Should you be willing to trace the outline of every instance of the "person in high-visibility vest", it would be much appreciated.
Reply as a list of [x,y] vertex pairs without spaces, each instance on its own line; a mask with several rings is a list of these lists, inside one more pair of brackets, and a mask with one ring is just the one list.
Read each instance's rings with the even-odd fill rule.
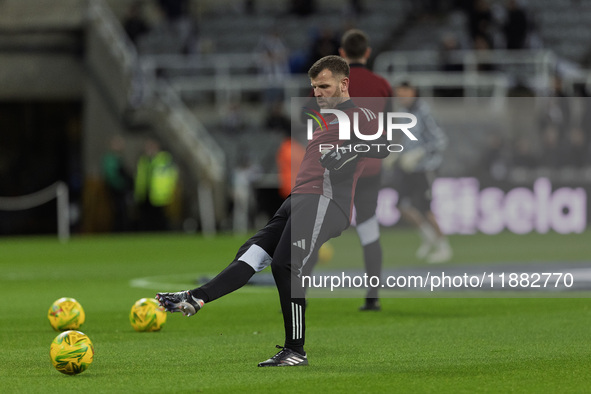
[[173,202],[179,176],[178,169],[174,162],[171,154],[165,151],[161,151],[159,144],[155,141],[150,139],[145,142],[145,152],[138,160],[135,182],[134,196],[139,208],[139,212],[138,229],[145,231],[161,231],[169,229],[169,222],[164,208]]

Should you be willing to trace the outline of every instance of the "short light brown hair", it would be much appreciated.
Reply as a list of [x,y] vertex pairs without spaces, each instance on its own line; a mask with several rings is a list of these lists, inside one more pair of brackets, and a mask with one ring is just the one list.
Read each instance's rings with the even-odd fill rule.
[[362,58],[369,47],[369,38],[367,34],[361,30],[357,29],[349,29],[342,37],[341,42],[341,46],[343,49],[347,58],[356,60]]
[[308,72],[308,76],[312,79],[316,78],[322,71],[326,69],[332,72],[333,75],[335,76],[339,75],[348,78],[350,71],[348,63],[344,59],[339,56],[334,55],[330,55],[322,58],[315,62],[310,68]]

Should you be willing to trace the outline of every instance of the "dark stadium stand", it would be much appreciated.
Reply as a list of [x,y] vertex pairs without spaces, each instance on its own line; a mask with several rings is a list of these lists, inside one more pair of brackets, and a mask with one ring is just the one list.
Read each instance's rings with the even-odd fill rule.
[[[322,50],[334,51],[342,31],[354,25],[368,32],[374,52],[369,65],[393,84],[406,80],[415,84],[423,97],[481,97],[484,106],[478,112],[491,126],[482,127],[470,120],[458,121],[466,110],[438,100],[433,108],[442,124],[448,126],[451,142],[441,174],[449,176],[463,176],[491,152],[491,133],[499,135],[504,150],[502,156],[505,181],[524,184],[542,174],[557,180],[574,179],[591,184],[589,133],[586,126],[587,101],[568,98],[589,95],[591,47],[586,39],[586,23],[591,17],[590,0],[521,1],[529,21],[528,37],[522,50],[505,51],[502,25],[506,19],[505,2],[490,1],[490,48],[483,50],[481,41],[472,39],[469,32],[470,13],[458,6],[469,2],[441,2],[433,9],[421,8],[430,2],[362,0],[363,13],[356,13],[348,1],[316,0],[311,7],[293,12],[288,1],[259,0],[252,2],[225,0],[190,0],[178,2],[187,8],[165,12],[159,7],[167,1],[153,0],[63,0],[59,2],[6,0],[0,2],[0,53],[2,72],[0,95],[4,100],[61,99],[83,100],[84,106],[81,164],[87,182],[97,177],[100,157],[111,134],[126,134],[131,142],[128,162],[132,164],[147,133],[163,139],[185,169],[190,211],[206,212],[203,201],[220,201],[206,227],[213,229],[228,221],[226,195],[230,200],[234,169],[249,168],[252,187],[268,190],[276,185],[275,153],[284,135],[276,129],[265,127],[275,99],[282,98],[283,114],[289,117],[289,97],[308,96],[307,67]],[[515,96],[560,97],[576,127],[558,134],[562,145],[548,148],[547,141],[556,134],[552,129],[541,131],[530,125],[525,127],[506,109],[516,107],[506,98]],[[265,74],[259,50],[267,44],[288,55],[279,74]],[[546,148],[572,159],[549,160]],[[282,44],[261,41],[271,36],[276,31]],[[534,156],[540,165],[530,169],[519,163],[530,163]],[[125,37],[125,27],[134,31],[133,42]],[[132,24],[128,23],[134,3],[138,7]],[[554,102],[539,98],[536,109]],[[446,50],[442,50],[442,37],[446,37]],[[525,151],[530,159],[522,159]]]

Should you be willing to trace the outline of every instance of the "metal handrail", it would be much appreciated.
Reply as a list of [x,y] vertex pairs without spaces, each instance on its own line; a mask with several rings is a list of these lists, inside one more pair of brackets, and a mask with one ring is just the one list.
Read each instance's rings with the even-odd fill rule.
[[[480,64],[485,63],[495,69],[502,69],[509,65],[526,66],[532,66],[533,72],[529,74],[533,77],[536,90],[544,91],[548,88],[557,64],[557,58],[551,50],[457,50],[446,53],[451,63],[461,65],[464,73],[472,73],[477,72]],[[390,51],[379,53],[374,62],[374,72],[393,77],[401,73],[413,73],[413,69],[432,68],[432,71],[437,71],[442,65],[440,52],[432,50],[420,50],[416,51]]]

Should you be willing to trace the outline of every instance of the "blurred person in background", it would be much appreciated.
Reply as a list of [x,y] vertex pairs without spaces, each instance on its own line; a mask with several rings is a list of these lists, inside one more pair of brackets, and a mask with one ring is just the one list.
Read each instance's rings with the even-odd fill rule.
[[[382,250],[380,242],[380,230],[376,214],[377,202],[381,181],[382,160],[376,159],[368,159],[364,170],[361,174],[356,187],[354,203],[356,211],[356,228],[363,250],[365,270],[368,276],[381,277],[382,269]],[[340,56],[346,60],[351,70],[350,77],[351,81],[349,91],[351,97],[391,98],[393,94],[391,86],[385,79],[369,70],[367,64],[372,52],[367,34],[359,29],[350,29],[343,34],[339,51]],[[381,309],[378,298],[378,288],[370,287],[366,296],[364,305],[360,307],[360,311],[377,311]],[[375,99],[372,103],[376,108],[370,108],[374,113],[387,112],[391,104],[390,99],[379,100]]]
[[270,114],[265,121],[265,127],[271,131],[283,134],[283,139],[276,152],[275,158],[278,172],[278,180],[279,184],[278,191],[282,200],[286,199],[289,195],[295,183],[295,179],[305,152],[305,147],[292,136],[290,120],[283,111],[283,102],[277,102],[273,107]]
[[[355,98],[374,98],[371,102],[362,100],[357,104],[363,107],[367,107],[375,113],[387,112],[391,105],[392,89],[387,80],[369,70],[366,65],[371,55],[371,48],[369,44],[369,38],[366,33],[358,29],[350,29],[343,34],[339,51],[340,56],[346,60],[350,68],[350,80],[349,93],[355,103]],[[382,250],[380,242],[380,230],[376,215],[377,201],[381,180],[382,159],[367,159],[365,167],[361,174],[355,189],[354,203],[356,215],[356,228],[363,250],[365,269],[368,276],[381,277],[382,267]],[[360,307],[360,311],[380,311],[380,307],[377,288],[373,287],[368,289],[364,305]],[[307,273],[311,273],[318,259],[316,257],[306,267]]]
[[272,106],[270,111],[265,120],[265,127],[268,131],[284,134],[289,134],[291,130],[291,122],[290,118],[286,115],[283,109],[284,105],[284,101],[278,101]]
[[284,130],[284,138],[277,151],[276,156],[276,161],[278,170],[279,184],[279,194],[282,199],[286,199],[290,194],[292,189],[295,185],[295,180],[306,149],[296,139],[291,136],[290,130]]
[[[441,37],[439,44],[439,54],[438,52],[440,66],[439,69],[444,72],[459,72],[464,71],[464,66],[462,58],[456,53],[462,49],[459,38],[455,32],[448,32]],[[436,89],[435,96],[446,97],[462,97],[464,94],[464,89],[461,87],[442,87]]]
[[278,27],[273,27],[265,34],[260,39],[254,51],[259,72],[263,79],[266,85],[264,96],[264,101],[267,106],[272,106],[277,102],[283,100],[283,84],[284,80],[289,73],[289,52],[280,36]]
[[364,0],[350,0],[349,3],[350,12],[355,16],[361,16],[365,11],[365,9]]
[[512,155],[512,159],[511,163],[514,167],[519,168],[534,169],[539,166],[539,159],[533,149],[531,142],[527,137],[523,136],[518,136],[515,140],[513,144]]
[[477,38],[485,41],[491,49],[494,47],[493,32],[493,28],[495,23],[494,16],[489,3],[488,0],[474,0],[468,10],[468,33],[473,42],[477,40]]
[[477,70],[480,72],[490,72],[496,70],[496,65],[490,61],[490,56],[489,51],[493,49],[492,44],[492,40],[485,35],[481,34],[477,34],[473,39],[473,48],[475,52],[477,64]]
[[145,143],[144,153],[140,157],[137,164],[137,170],[135,180],[134,196],[139,212],[138,225],[138,229],[142,231],[165,231],[170,229],[169,221],[166,210],[173,202],[177,186],[179,174],[177,167],[174,162],[171,154],[165,151],[162,151],[158,142],[152,139],[148,139]]
[[394,166],[392,177],[393,188],[399,193],[398,207],[404,219],[418,228],[422,239],[422,243],[416,253],[418,259],[425,259],[429,263],[442,263],[450,260],[453,253],[447,237],[443,234],[431,209],[431,186],[435,176],[436,170],[440,167],[448,140],[442,129],[436,123],[426,102],[417,97],[416,88],[407,83],[403,83],[395,88],[395,106],[403,112],[411,113],[417,117],[417,124],[412,130],[417,139],[404,144],[404,149],[401,153],[389,156],[390,160],[385,163]]
[[506,178],[508,171],[508,163],[509,159],[508,148],[508,144],[504,135],[500,132],[493,132],[487,137],[486,144],[481,155],[477,173],[481,174],[482,184],[487,185],[495,181],[501,181]]
[[505,38],[506,48],[512,50],[524,49],[526,46],[526,42],[529,29],[529,23],[528,16],[524,8],[519,3],[517,0],[508,0],[506,4],[506,20],[502,27]]
[[568,147],[570,134],[573,122],[572,117],[571,99],[564,90],[563,80],[560,75],[556,74],[553,77],[551,89],[547,97],[541,98],[542,104],[542,110],[540,111],[539,128],[541,132],[542,152],[540,165],[552,168],[557,168],[569,164],[570,154]]
[[130,221],[129,208],[131,204],[131,198],[133,187],[133,181],[132,177],[126,169],[123,161],[123,157],[126,145],[125,139],[121,135],[117,135],[111,138],[109,150],[104,155],[102,159],[102,175],[109,194],[112,208],[113,220],[113,231],[120,232],[130,230]]
[[185,17],[189,14],[189,0],[158,0],[158,3],[162,11],[168,20],[172,22],[175,22]]
[[136,45],[140,54],[192,54],[198,52],[198,29],[197,20],[191,16],[189,8],[190,3],[186,0],[158,0],[157,5],[157,9],[159,13],[158,21],[151,27],[150,31],[140,37],[137,41]]
[[458,51],[462,49],[458,37],[455,33],[447,33],[441,37],[439,48],[439,53],[440,67],[441,71],[450,72],[463,71],[464,67],[462,61],[456,55],[454,58],[454,52]]
[[338,55],[339,43],[339,35],[329,26],[320,26],[313,34],[312,42],[309,49],[309,53],[308,57],[311,63],[316,59],[331,55]]
[[241,103],[237,101],[231,102],[228,106],[223,109],[224,113],[221,122],[221,130],[230,135],[238,135],[248,126]]
[[128,9],[126,14],[122,22],[125,31],[132,42],[136,44],[139,38],[148,32],[150,28],[143,15],[143,6],[144,2],[141,0],[137,0],[132,2]]
[[579,119],[572,131],[570,137],[571,143],[575,146],[574,159],[577,166],[591,165],[591,93],[589,89],[591,86],[587,86],[583,89],[582,106],[583,109]]

